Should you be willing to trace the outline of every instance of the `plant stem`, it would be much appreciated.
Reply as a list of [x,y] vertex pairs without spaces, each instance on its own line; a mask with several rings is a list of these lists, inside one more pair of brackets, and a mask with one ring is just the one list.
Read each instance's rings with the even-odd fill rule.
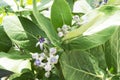
[[63,75],[62,70],[60,64],[60,62],[59,62],[54,66],[57,68],[57,72],[60,79],[61,80],[65,80]]
[[20,6],[23,7],[24,7],[24,5],[23,0],[20,0]]

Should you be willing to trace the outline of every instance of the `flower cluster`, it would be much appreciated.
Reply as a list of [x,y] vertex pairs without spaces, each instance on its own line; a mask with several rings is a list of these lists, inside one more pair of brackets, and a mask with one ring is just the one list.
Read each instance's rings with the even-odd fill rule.
[[34,61],[34,65],[35,65],[42,68],[46,71],[45,76],[48,78],[50,76],[50,72],[52,69],[53,67],[54,69],[54,65],[57,64],[59,57],[60,56],[55,53],[57,53],[57,49],[54,47],[48,49],[50,50],[46,51],[45,50],[43,47],[45,46],[43,45],[47,43],[47,42],[45,38],[40,38],[39,43],[38,41],[37,45],[40,45],[40,49],[44,51],[43,52],[39,54],[40,53],[36,53],[32,54],[32,58],[36,61]]
[[57,28],[58,34],[59,37],[63,37],[69,32],[79,27],[81,27],[79,26],[88,22],[88,20],[86,16],[82,16],[81,19],[78,15],[74,15],[76,16],[73,16],[72,23],[72,27],[69,26],[65,24],[60,28],[61,27]]
[[63,37],[64,36],[71,30],[70,26],[67,25],[63,25],[62,28],[57,28],[58,34],[59,37]]

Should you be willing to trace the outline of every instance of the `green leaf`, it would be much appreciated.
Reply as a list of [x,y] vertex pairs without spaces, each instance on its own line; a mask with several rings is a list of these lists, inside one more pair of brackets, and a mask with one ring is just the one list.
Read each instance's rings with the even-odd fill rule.
[[0,78],[8,76],[12,74],[14,73],[12,72],[7,70],[1,69],[0,70]]
[[[64,24],[71,25],[72,17],[71,11],[69,6],[65,0],[54,0],[54,2],[51,9],[51,17],[52,23],[54,26],[56,30],[59,26],[60,27],[64,25]],[[59,5],[59,6],[58,7],[58,5]]]
[[65,0],[68,2],[71,9],[72,11],[73,9],[74,2],[77,0]]
[[98,62],[98,64],[99,68],[100,68],[105,71],[106,71],[107,66],[105,57],[105,53],[103,45],[101,45],[99,46],[88,50],[86,51],[95,57],[95,58]]
[[44,31],[38,28],[39,27],[28,19],[23,17],[18,17],[25,31],[26,31],[33,36],[33,37],[38,38],[39,36],[46,37],[46,35]]
[[9,52],[8,53],[0,52],[0,58],[4,58],[2,57],[6,58],[4,57],[11,59],[19,60],[20,59],[27,59],[31,58],[31,55],[26,53],[24,54],[19,51],[14,51],[16,50]]
[[59,39],[59,38],[56,31],[54,29],[52,24],[49,20],[49,19],[45,17],[41,14],[39,12],[36,5],[36,0],[33,0],[33,13],[37,21],[38,21],[39,27],[40,28],[45,32],[47,36],[51,41],[54,45],[59,46],[60,46]]
[[20,48],[31,51],[32,52],[40,51],[39,48],[36,48],[36,44],[38,41],[39,36],[44,36],[44,32],[37,27],[34,23],[29,20],[25,18],[19,17],[19,18],[16,16],[6,16],[4,19],[3,23],[4,27],[5,30],[8,35],[12,41],[20,47]]
[[111,73],[119,73],[120,71],[120,57],[119,59],[120,55],[120,27],[118,28],[117,28],[116,32],[113,34],[110,40],[106,42],[105,47],[105,52],[106,54],[105,55],[108,68]]
[[103,80],[103,78],[102,74],[99,74],[100,70],[101,71],[98,67],[98,63],[93,56],[88,53],[84,51],[68,51],[67,53],[63,54],[62,55],[60,60],[61,62],[62,71],[65,78],[65,80],[81,80],[79,79],[84,80]]
[[12,46],[12,42],[11,41],[5,32],[2,25],[1,27],[0,25],[0,51],[4,51],[5,52],[9,51],[9,50]]
[[[86,15],[87,19],[87,23],[83,25],[77,29],[74,30],[68,33],[63,39],[64,43],[63,41],[63,45],[65,48],[72,49],[81,49],[83,50],[92,48],[97,46],[101,44],[103,44],[108,40],[109,40],[112,35],[116,29],[120,24],[120,18],[118,13],[120,12],[119,8],[118,7],[110,6],[102,6],[104,7],[100,7],[100,8],[93,11]],[[111,12],[109,10],[109,8],[112,9]],[[110,12],[109,15],[108,12]]]

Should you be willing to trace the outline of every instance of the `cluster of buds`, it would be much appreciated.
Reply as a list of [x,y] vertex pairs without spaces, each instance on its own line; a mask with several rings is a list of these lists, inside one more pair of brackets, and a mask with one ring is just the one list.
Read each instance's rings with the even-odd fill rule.
[[73,24],[76,24],[77,26],[81,25],[80,21],[80,17],[78,15],[74,15],[76,16],[73,16]]
[[57,49],[54,47],[48,49],[50,50],[46,51],[45,51],[43,47],[45,43],[47,43],[45,39],[44,38],[40,38],[40,41],[36,44],[38,45],[39,44],[40,45],[40,49],[41,49],[45,52],[43,52],[39,54],[40,53],[36,53],[32,54],[32,58],[36,61],[34,61],[34,65],[35,65],[42,68],[46,71],[45,76],[46,77],[48,78],[50,75],[51,70],[53,69],[55,64],[57,64],[59,57],[60,56],[55,53],[57,53]]
[[86,17],[85,15],[80,18],[78,15],[74,15],[76,16],[73,16],[73,20],[72,24],[74,24],[79,27],[79,26],[87,23],[88,21],[87,15]]
[[57,28],[59,38],[60,37],[62,37],[66,35],[71,29],[71,27],[67,25],[63,25],[62,28]]

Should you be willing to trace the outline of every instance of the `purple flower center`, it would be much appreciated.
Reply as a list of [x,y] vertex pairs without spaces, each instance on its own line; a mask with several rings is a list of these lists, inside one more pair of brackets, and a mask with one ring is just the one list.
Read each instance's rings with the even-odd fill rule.
[[54,63],[58,60],[57,59],[53,57],[53,59],[52,57],[50,61],[52,62],[50,63]]
[[35,59],[35,65],[39,66],[41,63],[39,62],[41,61],[37,59],[36,61]]
[[104,0],[104,1],[106,4],[108,0]]
[[42,38],[39,39],[39,42],[42,43],[46,40],[42,37]]

